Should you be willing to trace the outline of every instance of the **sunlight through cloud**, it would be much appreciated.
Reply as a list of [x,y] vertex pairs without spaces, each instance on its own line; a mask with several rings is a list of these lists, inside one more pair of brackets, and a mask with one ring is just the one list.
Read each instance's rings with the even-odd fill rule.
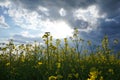
[[72,35],[73,29],[71,29],[69,25],[64,21],[54,21],[52,22],[48,20],[44,23],[47,23],[45,25],[45,29],[44,27],[43,31],[49,32],[53,35],[51,36],[54,36],[54,38],[64,38]]

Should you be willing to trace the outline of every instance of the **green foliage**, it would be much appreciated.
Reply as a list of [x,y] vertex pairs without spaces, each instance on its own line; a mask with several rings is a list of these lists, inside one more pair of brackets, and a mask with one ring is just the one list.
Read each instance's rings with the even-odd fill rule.
[[[43,35],[43,39],[45,43],[45,46],[39,45],[38,45],[36,41],[34,44],[22,44],[18,46],[15,45],[12,39],[6,47],[2,49],[3,53],[1,54],[0,55],[0,80],[119,80],[120,78],[120,65],[119,52],[115,55],[109,47],[109,40],[107,36],[104,37],[101,43],[101,46],[95,47],[94,46],[95,51],[92,50],[92,42],[89,40],[86,41],[79,37],[79,33],[77,29],[75,29],[75,31],[72,37],[70,37],[71,41],[73,42],[73,46],[70,46],[67,38],[64,38],[64,45],[65,46],[61,47],[61,41],[60,39],[56,39],[55,43],[52,38],[54,38],[49,34],[51,33],[47,32]],[[115,40],[114,43],[117,44],[119,40]],[[89,50],[88,48],[89,46]]]

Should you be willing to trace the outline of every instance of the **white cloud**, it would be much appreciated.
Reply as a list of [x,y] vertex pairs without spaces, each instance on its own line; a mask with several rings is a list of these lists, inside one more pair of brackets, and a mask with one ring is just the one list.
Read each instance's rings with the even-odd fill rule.
[[87,29],[77,29],[80,31],[89,32],[93,30],[93,28],[89,27],[85,28]]
[[98,23],[98,18],[103,18],[106,16],[104,15],[99,15],[99,8],[98,10],[97,6],[93,5],[91,6],[90,6],[86,9],[81,9],[81,8],[76,10],[73,12],[74,16],[75,19],[78,20],[82,20],[88,22],[89,24],[88,28],[83,30],[82,28],[81,31],[85,31],[88,32],[94,29],[96,29],[97,25],[98,27],[99,21]]
[[0,6],[3,7],[8,7],[10,5],[10,1],[8,0],[4,0],[0,1]]
[[[16,25],[17,25],[24,29],[27,29],[27,32],[22,32],[22,34],[21,32],[22,36],[27,37],[32,37],[30,38],[36,37],[37,37],[37,36],[30,34],[29,35],[29,30],[34,30],[38,31],[39,29],[40,34],[39,36],[43,34],[45,33],[43,32],[49,32],[47,31],[51,32],[51,33],[54,37],[55,38],[63,38],[68,36],[72,34],[72,30],[68,24],[63,20],[59,21],[61,20],[54,21],[56,20],[51,20],[48,18],[43,16],[43,15],[38,14],[38,12],[36,11],[30,11],[26,9],[24,9],[20,7],[14,7],[14,4],[13,6],[9,6],[9,8],[7,14],[10,14],[8,15],[12,18]],[[39,6],[38,9],[38,10],[43,11],[43,13],[47,14],[47,12],[49,16],[48,10],[49,11],[47,8]],[[65,12],[62,8],[61,11],[62,9],[61,15],[65,15]],[[44,17],[44,19],[42,18]]]
[[30,38],[35,38],[43,36],[41,34],[37,34],[36,36],[36,34],[32,34],[28,31],[23,31],[20,33],[23,37]]
[[38,12],[42,12],[47,16],[49,16],[49,11],[46,7],[40,6],[38,8]]
[[5,17],[4,16],[0,16],[0,28],[9,28],[9,26],[5,21]]
[[97,6],[94,5],[90,6],[86,9],[80,9],[82,8],[75,10],[76,11],[72,13],[74,13],[74,17],[78,19],[82,19],[86,21],[91,20],[95,18],[95,19],[98,18],[104,18],[106,16],[104,15],[99,15],[99,8],[98,10]]
[[66,12],[64,8],[62,8],[59,10],[59,14],[62,16],[65,16],[66,14]]
[[120,23],[116,20],[114,19],[110,19],[108,18],[104,20],[107,22],[111,22]]
[[22,28],[26,29],[30,29],[34,30],[38,29],[39,26],[41,21],[39,18],[41,18],[40,14],[39,16],[38,13],[34,11],[32,12],[31,12],[28,10],[21,8],[16,9],[18,8],[12,8],[10,7],[8,11],[9,16],[12,17],[12,18],[16,25],[20,26]]

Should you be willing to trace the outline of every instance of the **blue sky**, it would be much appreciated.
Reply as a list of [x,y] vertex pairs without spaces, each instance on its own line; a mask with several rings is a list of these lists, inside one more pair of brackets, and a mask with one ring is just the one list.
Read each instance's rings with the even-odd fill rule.
[[36,40],[38,41],[42,41],[41,37],[44,33],[45,32],[51,32],[51,33],[54,37],[55,38],[62,38],[71,36],[74,28],[78,28],[80,33],[80,36],[86,39],[89,39],[94,41],[95,42],[100,41],[106,33],[110,39],[113,40],[117,38],[119,41],[120,39],[120,1],[118,0],[0,0],[0,42],[5,42],[9,40],[9,39],[13,39],[14,41],[18,43],[22,43],[31,42]]

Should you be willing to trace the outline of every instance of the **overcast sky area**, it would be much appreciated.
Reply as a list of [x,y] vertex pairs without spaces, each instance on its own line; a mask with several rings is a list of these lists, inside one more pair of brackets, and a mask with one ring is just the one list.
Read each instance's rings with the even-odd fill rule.
[[[0,0],[0,42],[4,42],[10,39],[13,39],[15,42],[20,43],[24,43],[34,41],[40,41],[42,40],[41,37],[44,33],[45,32],[51,32],[55,39],[58,38],[63,39],[63,38],[71,36],[74,28],[78,28],[80,33],[80,36],[84,38],[85,39],[89,39],[94,41],[95,42],[99,42],[104,35],[107,34],[111,41],[115,39],[118,39],[120,42],[120,0]],[[117,45],[117,48],[120,48],[120,44]]]

